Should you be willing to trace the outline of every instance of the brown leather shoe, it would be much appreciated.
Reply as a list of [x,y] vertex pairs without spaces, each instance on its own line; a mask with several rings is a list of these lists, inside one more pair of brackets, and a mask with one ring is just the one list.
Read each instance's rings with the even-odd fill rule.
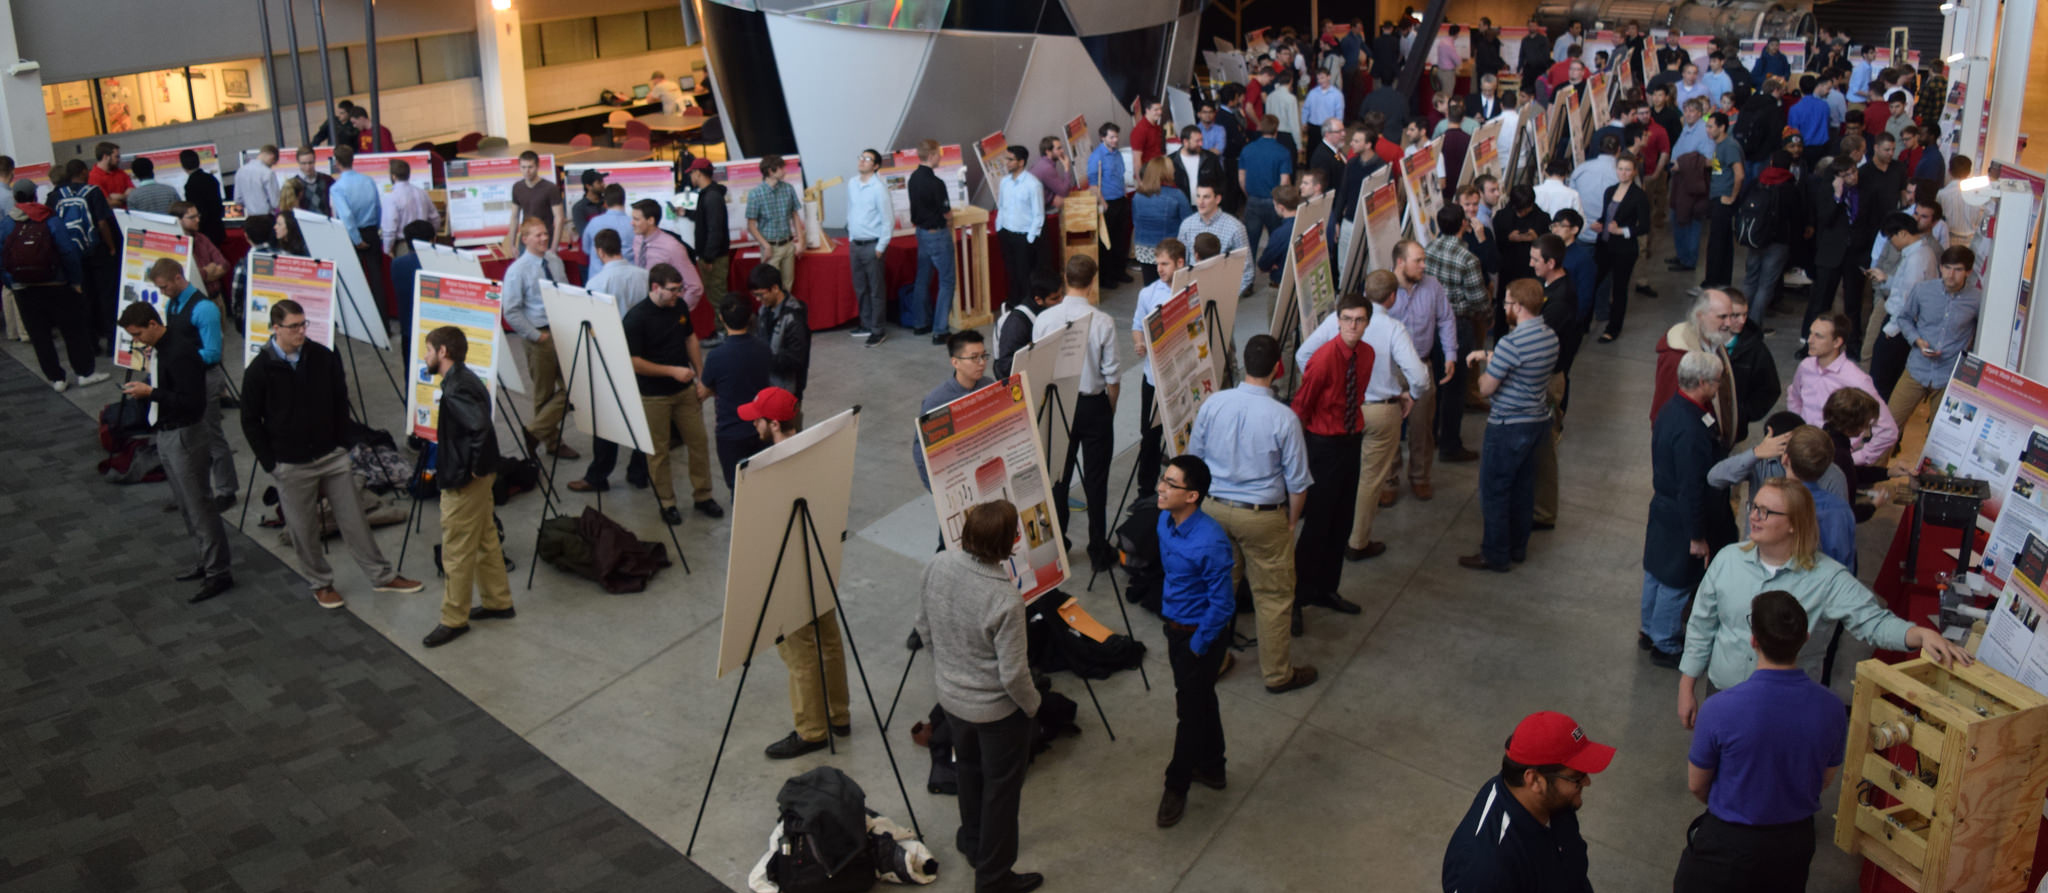
[[1432,499],[1434,494],[1433,485],[1427,482],[1419,482],[1411,484],[1411,491],[1416,498],[1421,501],[1428,501]]
[[1489,570],[1502,573],[1510,572],[1511,565],[1495,565],[1487,561],[1483,554],[1474,554],[1459,557],[1458,564],[1464,568],[1478,570]]
[[1379,507],[1383,508],[1393,506],[1398,500],[1399,494],[1397,489],[1383,487],[1379,494],[1378,501]]
[[316,602],[324,609],[337,609],[343,607],[345,602],[341,595],[331,587],[322,587],[314,591]]
[[564,442],[556,446],[550,453],[552,456],[563,459],[575,460],[581,458],[580,453]]
[[1318,679],[1318,671],[1311,665],[1301,665],[1293,668],[1292,674],[1287,682],[1277,686],[1267,686],[1267,692],[1274,694],[1278,694],[1306,687],[1313,684]]
[[576,492],[592,492],[596,490],[596,487],[586,480],[582,479],[573,479],[566,485],[569,490]]
[[425,586],[422,582],[404,577],[400,575],[394,575],[391,579],[383,583],[377,584],[372,589],[381,592],[410,593],[422,592]]

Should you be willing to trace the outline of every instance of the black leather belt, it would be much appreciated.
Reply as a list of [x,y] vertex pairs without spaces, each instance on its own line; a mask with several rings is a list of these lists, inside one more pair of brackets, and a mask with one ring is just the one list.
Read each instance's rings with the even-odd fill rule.
[[791,238],[777,241],[778,240],[768,240],[767,245],[771,247],[778,247],[792,243],[794,241],[794,237]]
[[1235,501],[1219,497],[1209,496],[1208,500],[1225,506],[1257,512],[1277,511],[1283,508],[1284,504],[1268,504],[1258,505]]
[[1395,404],[1400,402],[1401,398],[1398,394],[1397,396],[1379,400],[1370,400],[1366,401],[1369,405],[1390,404]]
[[879,239],[853,239],[851,243],[858,245],[871,245],[876,243]]

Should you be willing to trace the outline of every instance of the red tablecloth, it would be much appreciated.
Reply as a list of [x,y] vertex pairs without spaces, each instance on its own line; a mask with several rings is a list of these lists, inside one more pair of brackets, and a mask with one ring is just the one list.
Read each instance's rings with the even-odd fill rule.
[[[832,252],[800,253],[797,260],[797,283],[792,293],[807,303],[812,331],[824,330],[857,321],[859,311],[851,277],[850,240],[835,236]],[[893,322],[898,290],[915,282],[917,265],[915,236],[907,235],[892,239],[883,255],[884,274],[885,318]],[[729,268],[727,295],[752,298],[746,284],[748,275],[760,262],[758,249],[751,246],[734,250]],[[988,254],[991,306],[1000,307],[1007,292],[1000,253],[996,248],[992,214]],[[716,328],[715,308],[703,301],[693,312],[692,319],[700,338],[709,338]]]

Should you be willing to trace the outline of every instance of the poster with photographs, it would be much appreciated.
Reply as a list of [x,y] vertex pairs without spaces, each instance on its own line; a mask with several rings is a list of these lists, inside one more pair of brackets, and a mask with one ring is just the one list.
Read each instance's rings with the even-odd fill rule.
[[466,363],[488,389],[495,412],[498,352],[502,343],[499,324],[501,287],[494,281],[431,272],[423,269],[415,280],[414,318],[407,372],[407,417],[405,430],[428,441],[436,441],[442,376],[430,372],[424,360],[427,333],[446,325],[461,329],[467,341]]
[[1157,413],[1164,430],[1166,455],[1175,456],[1186,452],[1194,420],[1201,403],[1217,390],[1219,381],[1213,356],[1205,304],[1196,285],[1191,284],[1160,304],[1144,321],[1146,338],[1154,375]]
[[1426,245],[1437,237],[1436,213],[1444,206],[1439,173],[1438,158],[1441,143],[1440,139],[1401,160],[1400,168],[1407,201],[1409,220],[1409,231],[1412,237]]
[[[890,195],[894,217],[894,236],[914,235],[915,227],[911,219],[908,191],[909,178],[921,163],[916,148],[896,151],[879,172]],[[967,182],[967,173],[962,146],[954,144],[940,147],[939,156],[931,168],[946,189],[950,208],[956,209],[966,206],[970,201]]]
[[330,348],[334,346],[333,310],[336,275],[334,261],[258,252],[249,256],[244,266],[246,303],[245,366],[266,348],[271,336],[270,313],[273,303],[287,299],[296,302],[304,312],[306,338]]
[[958,550],[966,510],[973,505],[999,499],[1009,501],[1017,510],[1019,526],[1017,545],[1003,566],[1026,605],[1060,585],[1069,576],[1068,560],[1052,504],[1051,482],[1042,442],[1033,423],[1037,396],[1025,373],[1017,373],[919,416],[917,427],[919,448],[924,452],[935,509],[946,548]]
[[2048,594],[2044,594],[2044,585],[2048,585],[2048,544],[2036,533],[2029,531],[2011,576],[1991,611],[1978,655],[1986,665],[2007,675],[2037,692],[2048,694],[2048,637],[2042,629],[2042,616],[2048,613]]

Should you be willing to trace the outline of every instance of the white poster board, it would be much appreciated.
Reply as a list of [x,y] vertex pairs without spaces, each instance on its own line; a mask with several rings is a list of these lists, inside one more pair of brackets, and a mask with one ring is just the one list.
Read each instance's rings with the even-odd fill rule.
[[182,150],[191,149],[198,155],[199,169],[213,175],[217,181],[221,174],[217,145],[213,143],[202,143],[152,150],[127,153],[129,161],[138,158],[147,158],[154,164],[154,181],[174,188],[183,198],[188,175],[178,160]]
[[2048,633],[2042,629],[2043,614],[2048,614],[2048,595],[2044,595],[2044,578],[2048,578],[2048,543],[2038,534],[2029,532],[2009,581],[1991,611],[1978,655],[1985,665],[2002,672],[2037,692],[2048,694]]
[[1045,454],[1050,461],[1063,463],[1068,447],[1071,423],[1086,346],[1086,330],[1077,328],[1071,323],[1019,350],[1012,356],[1012,374],[1028,372],[1034,390],[1031,399]]
[[1027,604],[1060,585],[1070,572],[1053,501],[1049,460],[1031,422],[1041,389],[1031,383],[1026,373],[1014,371],[1009,378],[977,390],[921,416],[918,421],[918,444],[929,470],[934,505],[946,546],[958,550],[965,511],[974,505],[999,499],[1007,500],[1018,510],[1019,540],[1004,565],[1012,583]]
[[[170,303],[177,296],[162,294],[148,276],[148,270],[162,259],[176,260],[191,272],[191,241],[181,233],[169,234],[141,227],[123,228],[120,290],[115,310],[116,318],[132,303],[143,302],[152,305],[167,322]],[[111,335],[115,365],[131,369],[143,369],[143,354],[133,349],[130,336],[117,323]],[[154,382],[153,365],[149,371]]]
[[1219,388],[1221,380],[1209,330],[1206,308],[1196,285],[1190,285],[1160,304],[1146,319],[1144,329],[1156,384],[1155,404],[1164,435],[1163,447],[1167,456],[1186,454],[1195,417],[1201,403]]
[[1186,90],[1170,86],[1165,89],[1167,100],[1166,110],[1169,116],[1169,123],[1181,127],[1197,122],[1191,94]]
[[339,294],[335,314],[336,327],[343,334],[382,349],[390,347],[382,316],[347,231],[339,221],[304,209],[294,209],[295,214],[310,256],[333,262],[338,276]]
[[1175,293],[1192,285],[1205,302],[1215,308],[1217,324],[1210,333],[1217,374],[1221,379],[1225,372],[1226,353],[1235,346],[1235,324],[1240,304],[1239,294],[1244,265],[1250,261],[1249,248],[1240,248],[1228,253],[1207,259],[1177,272],[1170,286]]
[[1993,525],[1982,556],[1981,574],[1993,590],[2003,588],[2023,553],[2027,538],[2036,535],[2048,536],[2048,427],[2036,426],[2032,428],[2027,447],[2020,459],[2019,466]]
[[495,415],[496,363],[502,352],[502,340],[497,335],[502,294],[497,283],[488,280],[443,274],[422,270],[416,278],[413,306],[412,339],[407,367],[407,410],[405,430],[428,441],[437,441],[438,415],[442,395],[441,376],[430,373],[424,362],[426,334],[445,325],[462,329],[468,344],[465,362],[491,393],[490,406]]
[[[626,448],[652,453],[652,441],[620,315],[612,297],[571,286],[542,282],[539,287],[553,336],[549,342],[554,346],[569,398],[586,410],[575,414],[577,429]],[[578,336],[587,329],[588,339]]]
[[[843,587],[842,556],[854,471],[860,409],[856,407],[810,425],[781,443],[771,445],[738,463],[735,472],[729,559],[716,675],[720,677],[747,662],[749,655],[773,651],[775,641],[835,611],[834,592],[829,583]],[[803,540],[811,535],[800,516],[792,526],[792,514],[799,499],[804,501],[817,535],[806,549]],[[783,556],[779,569],[773,559],[778,552]]]

